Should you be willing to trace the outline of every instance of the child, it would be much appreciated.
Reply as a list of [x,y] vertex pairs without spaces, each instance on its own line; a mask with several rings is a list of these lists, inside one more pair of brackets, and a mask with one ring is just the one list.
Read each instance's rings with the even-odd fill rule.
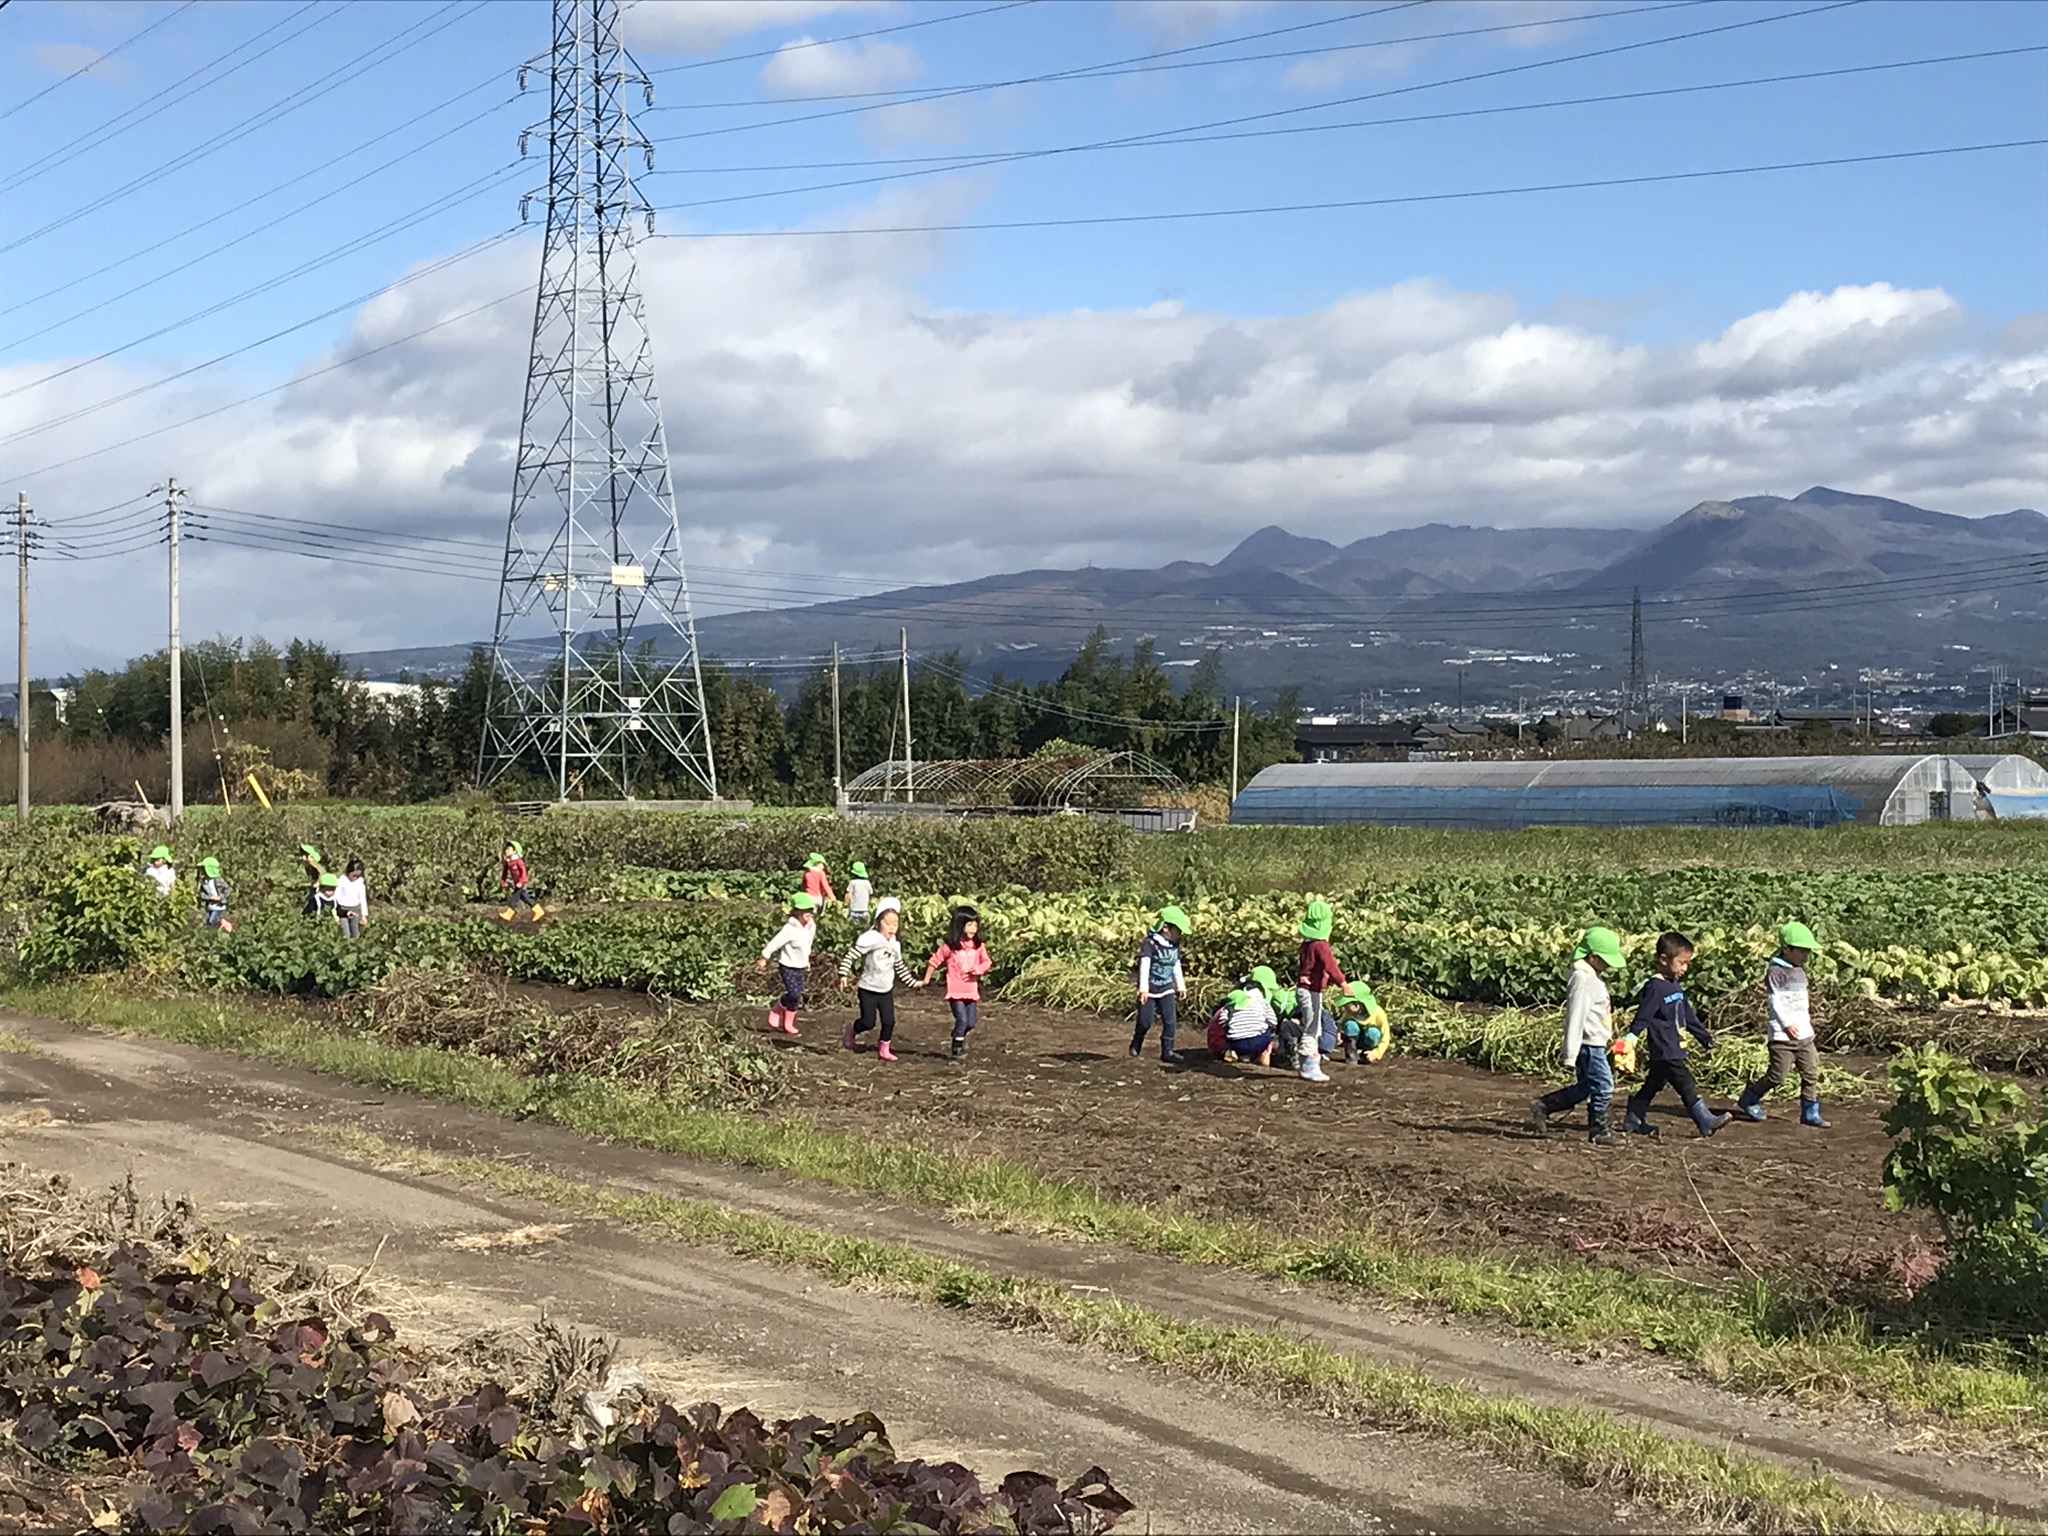
[[851,876],[846,893],[849,918],[859,924],[864,924],[868,921],[872,894],[872,884],[869,878],[867,868],[863,862],[856,861],[851,864]]
[[504,845],[501,866],[501,889],[509,889],[511,903],[500,910],[500,919],[510,922],[515,916],[515,908],[528,912],[533,920],[538,921],[544,916],[544,908],[531,900],[528,888],[530,873],[521,843],[509,840]]
[[1317,1004],[1314,1011],[1315,1027],[1311,1030],[1299,1000],[1303,994],[1296,989],[1280,986],[1280,990],[1268,994],[1276,1015],[1276,1054],[1291,1059],[1306,1081],[1326,1082],[1330,1079],[1320,1073],[1320,1062],[1337,1054],[1339,1036],[1336,1018],[1326,1009]]
[[1644,1081],[1625,1104],[1624,1130],[1654,1137],[1659,1129],[1646,1121],[1646,1113],[1657,1093],[1667,1084],[1675,1087],[1700,1136],[1711,1136],[1730,1123],[1731,1115],[1713,1112],[1701,1097],[1688,1065],[1680,1028],[1690,1032],[1705,1050],[1711,1050],[1714,1041],[1685,994],[1682,984],[1694,954],[1694,944],[1682,933],[1666,932],[1657,939],[1656,971],[1641,987],[1636,1014],[1623,1038],[1646,1033],[1650,1058]]
[[222,874],[222,867],[217,857],[207,856],[201,862],[202,876],[197,891],[203,920],[206,926],[231,932],[233,925],[226,918],[231,892]]
[[1378,1064],[1391,1049],[1391,1022],[1386,1012],[1366,983],[1355,980],[1346,982],[1340,1008],[1340,1027],[1342,1035],[1344,1060],[1348,1063]]
[[942,965],[946,972],[946,995],[953,1020],[951,1059],[962,1060],[967,1055],[967,1038],[978,1022],[978,1005],[981,993],[981,980],[992,964],[980,937],[978,913],[970,906],[960,906],[953,911],[946,941],[931,955],[922,984],[929,984]]
[[1185,911],[1177,905],[1170,904],[1161,909],[1157,923],[1142,943],[1136,966],[1137,1020],[1128,1055],[1140,1056],[1156,1012],[1161,1026],[1161,1062],[1179,1066],[1181,1059],[1175,1050],[1179,1001],[1185,998],[1187,990],[1180,946],[1192,925]]
[[899,982],[914,987],[923,985],[904,964],[899,937],[901,902],[890,896],[878,902],[872,926],[861,935],[840,961],[839,975],[842,985],[858,966],[857,994],[859,1002],[859,1016],[845,1028],[841,1043],[846,1050],[857,1050],[859,1035],[879,1025],[877,1058],[888,1063],[897,1060],[892,1045],[895,1026],[895,985]]
[[302,905],[303,914],[309,916],[316,915],[319,907],[320,878],[326,872],[321,852],[316,846],[309,844],[299,844],[298,851],[307,884],[306,892]]
[[167,898],[171,895],[177,879],[176,871],[171,862],[172,857],[170,849],[165,845],[160,844],[153,847],[149,854],[144,874],[156,887],[160,895]]
[[318,919],[333,920],[338,915],[335,893],[340,878],[332,873],[322,873],[314,890],[312,915]]
[[1822,1117],[1819,1090],[1819,1067],[1805,966],[1817,942],[1808,925],[1792,920],[1778,929],[1779,949],[1768,963],[1766,979],[1769,1065],[1764,1077],[1746,1086],[1738,1100],[1737,1110],[1747,1119],[1761,1123],[1766,1117],[1760,1100],[1784,1080],[1796,1066],[1800,1082],[1801,1124],[1824,1129],[1830,1124]]
[[342,932],[350,939],[359,938],[367,917],[367,890],[364,864],[360,858],[351,857],[347,862],[343,876],[337,881],[334,890],[336,913]]
[[1297,995],[1302,1031],[1298,1061],[1301,1078],[1315,1082],[1328,1081],[1320,1066],[1324,991],[1331,986],[1343,986],[1347,981],[1329,943],[1333,926],[1333,911],[1328,903],[1317,899],[1309,904],[1297,932],[1302,941],[1297,964]]
[[1246,980],[1246,985],[1230,993],[1230,1011],[1225,1022],[1226,1060],[1256,1061],[1259,1066],[1268,1068],[1277,1038],[1277,1016],[1270,1001],[1280,991],[1277,978],[1269,966],[1255,967]]
[[777,965],[783,990],[780,1000],[769,1009],[768,1029],[796,1036],[799,1032],[795,1019],[802,1000],[816,934],[816,899],[807,892],[799,892],[787,899],[788,918],[761,953],[756,970],[764,973],[771,960]]
[[1608,927],[1587,928],[1573,954],[1573,967],[1567,991],[1563,1054],[1564,1063],[1575,1068],[1576,1082],[1531,1101],[1531,1124],[1540,1136],[1548,1130],[1548,1117],[1584,1101],[1588,1106],[1588,1136],[1593,1145],[1610,1146],[1615,1142],[1607,1122],[1614,1081],[1608,1051],[1611,1035],[1611,997],[1602,976],[1624,964],[1618,936]]
[[813,851],[805,860],[803,880],[805,892],[815,897],[820,911],[836,899],[829,877],[824,856]]

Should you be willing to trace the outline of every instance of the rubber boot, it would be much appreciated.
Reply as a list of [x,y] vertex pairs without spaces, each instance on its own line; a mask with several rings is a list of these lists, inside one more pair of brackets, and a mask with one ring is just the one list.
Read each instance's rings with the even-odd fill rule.
[[1698,1134],[1703,1137],[1710,1137],[1730,1123],[1733,1117],[1730,1113],[1715,1113],[1703,1098],[1695,1101],[1689,1106],[1689,1112],[1695,1124]]
[[878,1060],[894,1063],[897,1059],[890,1042],[883,1041],[878,1044],[877,1053]]
[[1134,1032],[1130,1044],[1128,1054],[1134,1058],[1139,1057],[1143,1051],[1147,1031],[1141,1027]]
[[500,909],[499,914],[500,920],[508,923],[512,921],[514,917],[514,909],[508,906]]
[[855,1024],[849,1022],[842,1033],[842,1047],[850,1052],[858,1049],[858,1036]]
[[956,1036],[952,1039],[950,1053],[951,1059],[956,1061],[965,1059],[967,1055],[967,1042],[965,1038]]
[[797,1015],[795,1009],[783,1008],[782,1013],[782,1027],[784,1032],[793,1037],[798,1036],[800,1032],[797,1023]]
[[1625,1110],[1624,1128],[1626,1132],[1652,1137],[1660,1135],[1660,1129],[1647,1121],[1631,1099]]
[[1762,1123],[1766,1118],[1766,1114],[1760,1103],[1761,1095],[1755,1084],[1744,1089],[1737,1102],[1735,1112],[1751,1122]]
[[1830,1123],[1822,1117],[1819,1100],[1809,1100],[1802,1104],[1800,1124],[1816,1128],[1828,1128]]
[[767,1015],[767,1027],[770,1032],[780,1033],[783,1028],[783,1009],[779,1003],[770,1006]]
[[1331,1080],[1321,1067],[1319,1052],[1311,1046],[1305,1036],[1304,1046],[1299,1055],[1298,1069],[1301,1080],[1317,1083],[1326,1083]]
[[1547,1103],[1545,1097],[1539,1097],[1531,1101],[1529,1121],[1531,1127],[1538,1136],[1546,1135],[1549,1124]]
[[1343,1042],[1342,1049],[1343,1060],[1347,1064],[1357,1064],[1360,1058],[1357,1039],[1353,1036],[1346,1036]]
[[1592,1144],[1602,1146],[1612,1146],[1616,1141],[1609,1126],[1608,1115],[1604,1112],[1598,1113],[1588,1110],[1588,1128],[1589,1140]]

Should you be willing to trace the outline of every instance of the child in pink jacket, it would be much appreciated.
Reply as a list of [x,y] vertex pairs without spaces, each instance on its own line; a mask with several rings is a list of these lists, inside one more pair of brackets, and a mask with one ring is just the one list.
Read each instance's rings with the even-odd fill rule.
[[992,966],[979,934],[979,915],[972,907],[962,906],[953,910],[947,940],[931,955],[923,981],[928,984],[942,966],[946,973],[946,995],[953,1018],[951,1057],[957,1061],[967,1055],[967,1036],[977,1025],[981,986],[980,979]]

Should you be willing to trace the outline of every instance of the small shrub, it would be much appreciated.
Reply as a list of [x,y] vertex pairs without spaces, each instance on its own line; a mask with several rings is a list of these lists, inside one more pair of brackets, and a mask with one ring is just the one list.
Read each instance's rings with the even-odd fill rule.
[[22,971],[32,980],[115,971],[167,954],[180,914],[190,910],[192,898],[164,897],[145,879],[121,849],[111,849],[69,857],[58,876],[45,884],[18,950]]

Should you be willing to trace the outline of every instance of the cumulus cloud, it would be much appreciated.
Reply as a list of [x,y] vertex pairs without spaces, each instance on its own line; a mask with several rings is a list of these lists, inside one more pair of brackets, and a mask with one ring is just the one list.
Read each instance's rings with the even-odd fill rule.
[[98,49],[82,44],[55,43],[38,45],[31,51],[36,63],[47,72],[63,76],[84,73],[106,76],[119,75],[121,67],[119,61],[111,58]]
[[1259,12],[1273,10],[1273,0],[1117,0],[1118,18],[1169,45],[1183,45],[1200,41],[1240,23]]
[[[1995,512],[2036,500],[2048,472],[2048,316],[2026,317],[1980,337],[1949,294],[1880,283],[1792,294],[1705,337],[1628,344],[1587,318],[1531,315],[1509,293],[1460,291],[1427,278],[1349,295],[1307,313],[1254,317],[1162,304],[1035,314],[945,309],[922,291],[942,236],[652,241],[641,258],[688,553],[711,566],[859,575],[882,585],[1051,564],[1157,564],[1169,556],[1215,556],[1263,522],[1340,541],[1425,520],[1635,524],[1709,498],[1830,483],[1965,513]],[[207,502],[379,532],[401,566],[418,534],[473,540],[474,582],[426,569],[354,569],[205,545],[186,564],[196,633],[317,633],[353,645],[446,642],[489,632],[491,543],[502,536],[532,309],[522,297],[313,378],[316,369],[404,337],[530,282],[538,254],[529,240],[389,292],[359,314],[348,338],[303,365],[308,381],[275,397],[28,482],[46,518],[131,497],[171,471]],[[200,412],[234,392],[193,382],[0,449],[0,480]],[[120,391],[137,378],[108,363],[0,404],[0,435]],[[67,624],[120,652],[151,643],[154,610],[94,602],[74,585]],[[0,392],[48,370],[48,360],[0,372]],[[59,584],[112,568],[50,564]],[[715,581],[699,590],[707,610],[738,598]]]
[[807,36],[785,43],[761,70],[761,86],[772,95],[791,96],[887,90],[914,81],[923,73],[923,62],[914,48],[885,40],[858,42],[819,41]]
[[802,24],[832,14],[889,12],[897,8],[888,0],[630,0],[621,18],[627,44],[637,50],[688,55],[709,54],[733,39],[757,31]]

